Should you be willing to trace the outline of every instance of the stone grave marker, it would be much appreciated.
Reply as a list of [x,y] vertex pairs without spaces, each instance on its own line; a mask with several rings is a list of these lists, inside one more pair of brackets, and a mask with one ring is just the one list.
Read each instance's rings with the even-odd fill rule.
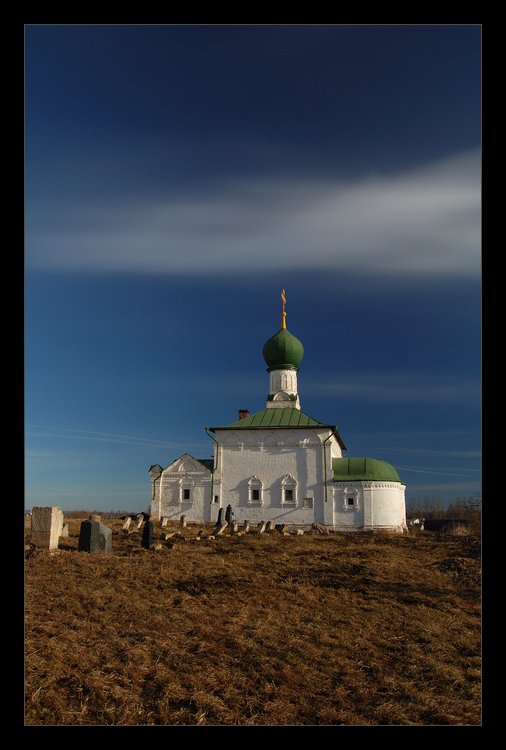
[[216,525],[217,527],[220,526],[223,520],[223,509],[224,508],[220,507],[218,513],[218,515]]
[[168,522],[168,517],[162,517],[161,522],[161,527],[166,527]]
[[244,520],[243,524],[242,529],[244,532],[245,533],[247,533],[249,530],[250,525],[249,520]]
[[81,523],[78,546],[78,550],[90,553],[104,552],[108,553],[112,553],[112,529],[98,522],[91,520],[86,520]]
[[180,518],[180,525],[182,528],[186,528],[187,526],[187,520],[186,515],[182,515]]
[[136,519],[135,529],[140,529],[144,521],[144,518],[142,514],[139,514]]
[[229,524],[232,520],[234,515],[232,510],[232,506],[229,504],[226,509],[225,516],[225,522],[226,520]]
[[32,510],[32,516],[31,539],[33,544],[38,547],[52,550],[58,548],[58,541],[63,528],[63,512],[58,506],[50,506],[48,507],[34,507]]
[[232,521],[231,526],[231,533],[236,535],[239,529],[239,522],[237,521]]
[[267,521],[265,530],[268,531],[270,531],[274,529],[274,525],[273,521],[269,520],[270,521]]
[[213,534],[217,536],[220,535],[224,532],[228,525],[228,521],[224,521],[219,525],[221,526],[217,527],[213,530]]
[[122,526],[122,530],[127,533],[132,522],[132,519],[129,515],[124,521],[123,525]]
[[257,528],[259,534],[261,534],[265,532],[266,526],[266,522],[262,521],[258,523]]
[[68,538],[69,536],[69,525],[68,523],[64,523],[62,529],[61,535],[60,536],[64,538]]
[[149,520],[144,524],[143,531],[141,541],[141,546],[146,549],[150,549],[153,543],[153,523]]

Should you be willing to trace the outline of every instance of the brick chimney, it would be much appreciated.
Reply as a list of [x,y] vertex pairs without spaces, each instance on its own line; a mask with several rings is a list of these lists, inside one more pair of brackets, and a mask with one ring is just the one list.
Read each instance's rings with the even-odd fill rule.
[[242,420],[248,417],[249,415],[249,410],[245,409],[240,409],[239,412],[239,420]]

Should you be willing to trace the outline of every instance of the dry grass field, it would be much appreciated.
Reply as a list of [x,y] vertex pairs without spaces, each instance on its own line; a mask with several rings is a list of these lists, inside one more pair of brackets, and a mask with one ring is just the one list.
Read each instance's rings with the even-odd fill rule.
[[475,536],[446,538],[429,532],[417,536],[391,537],[360,534],[282,536],[276,532],[195,541],[197,526],[182,530],[185,538],[154,552],[140,548],[140,534],[122,535],[120,521],[105,521],[113,530],[113,555],[77,553],[79,519],[70,519],[70,538],[61,540],[60,552],[37,551],[26,560],[25,585],[26,619],[26,725],[475,725],[480,723],[480,633],[479,542]]

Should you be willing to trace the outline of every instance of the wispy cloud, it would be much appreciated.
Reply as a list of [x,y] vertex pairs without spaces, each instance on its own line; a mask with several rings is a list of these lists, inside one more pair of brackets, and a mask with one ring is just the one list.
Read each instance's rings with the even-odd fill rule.
[[348,379],[344,378],[329,382],[311,383],[305,386],[305,392],[315,397],[319,396],[326,397],[330,395],[343,398],[364,401],[404,403],[454,403],[476,401],[480,399],[480,384],[476,381],[451,376],[441,377],[433,374],[427,375],[394,374],[386,376],[379,376],[358,375]]
[[432,483],[415,485],[410,484],[407,491],[408,497],[423,492],[436,492],[452,494],[459,492],[467,494],[472,494],[481,490],[481,482],[452,482],[450,483]]
[[[66,440],[85,440],[95,442],[117,443],[118,444],[166,448],[174,450],[192,448],[198,444],[192,443],[186,443],[182,440],[175,442],[162,441],[146,437],[96,431],[67,428],[35,426],[28,427],[26,434],[27,437],[44,438],[54,438]],[[31,454],[36,458],[41,456],[35,452]]]
[[269,177],[225,181],[192,193],[131,195],[91,201],[88,195],[73,195],[73,202],[58,196],[58,211],[36,211],[36,195],[27,212],[27,265],[31,268],[98,272],[183,273],[206,272],[220,274],[238,270],[279,269],[303,270],[316,268],[366,274],[431,274],[435,275],[478,274],[480,265],[480,157],[476,150],[393,176],[376,175],[351,181],[325,179]]
[[457,470],[454,472],[450,472],[436,468],[431,469],[425,468],[424,469],[412,467],[402,466],[397,464],[396,467],[397,469],[408,472],[434,475],[441,476],[466,477],[465,471]]

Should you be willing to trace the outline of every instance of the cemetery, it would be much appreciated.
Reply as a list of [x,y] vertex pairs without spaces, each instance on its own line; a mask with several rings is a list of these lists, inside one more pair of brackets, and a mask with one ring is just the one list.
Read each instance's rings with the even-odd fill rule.
[[267,521],[235,520],[232,508],[224,508],[214,524],[193,523],[186,518],[153,520],[145,513],[110,520],[93,513],[81,518],[65,517],[60,508],[34,508],[30,518],[25,518],[26,586],[26,724],[31,725],[110,725],[473,724],[480,723],[479,540],[471,536],[448,537],[432,531],[406,535],[337,533],[313,524],[298,527]]

